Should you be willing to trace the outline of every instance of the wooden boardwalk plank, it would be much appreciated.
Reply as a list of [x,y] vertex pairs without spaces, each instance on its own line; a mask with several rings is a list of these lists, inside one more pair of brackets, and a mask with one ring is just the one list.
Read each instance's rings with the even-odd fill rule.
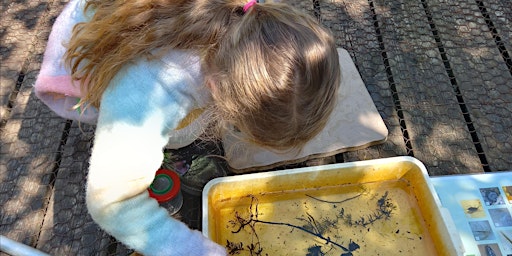
[[[37,35],[24,56],[29,63],[23,67],[23,77],[12,101],[12,109],[9,109],[9,119],[3,124],[1,132],[0,175],[0,201],[2,205],[2,211],[0,222],[0,233],[20,242],[33,246],[37,243],[43,219],[46,213],[46,209],[51,191],[52,173],[56,170],[62,134],[66,121],[58,117],[36,98],[32,92],[32,86],[37,76],[49,31],[48,23],[51,18],[51,14],[43,15],[46,19],[41,19],[37,29]],[[2,74],[2,79],[7,78]]]
[[52,173],[55,169],[59,153],[60,141],[65,125],[65,120],[57,117],[31,94],[31,85],[25,85],[35,80],[34,72],[28,74],[26,80],[18,95],[16,108],[24,108],[23,112],[10,118],[3,129],[0,138],[2,146],[0,156],[0,200],[2,207],[0,221],[0,233],[13,239],[33,246],[37,241],[48,200]]
[[3,123],[8,118],[10,109],[25,75],[29,72],[28,67],[31,63],[35,62],[33,58],[37,43],[45,38],[45,34],[49,29],[47,24],[50,12],[51,0],[38,0],[36,1],[13,1],[8,4],[2,4],[2,6],[7,5],[5,10],[0,17],[0,39],[1,43],[0,48],[0,114]]
[[2,118],[6,118],[1,127],[0,176],[0,201],[2,205],[0,220],[0,234],[5,235],[17,241],[33,246],[37,243],[43,219],[46,213],[46,209],[51,191],[52,173],[57,167],[57,162],[62,134],[66,122],[54,114],[32,95],[32,86],[38,73],[52,20],[60,11],[59,7],[62,3],[55,1],[31,1],[27,3],[16,1],[9,4],[7,10],[1,18],[2,24],[2,43],[1,98],[0,103]]
[[374,7],[375,19],[378,23],[373,23],[378,29],[383,56],[389,64],[388,76],[390,76],[390,86],[395,88],[404,120],[402,127],[406,129],[412,153],[427,166],[428,171],[432,175],[478,172],[483,171],[464,119],[460,110],[456,97],[434,39],[424,9],[419,1],[379,1],[371,2]]
[[393,97],[389,84],[379,45],[373,24],[372,17],[367,1],[347,1],[339,0],[334,2],[328,1],[324,1],[320,2],[320,11],[322,23],[332,31],[336,38],[337,46],[347,49],[351,54],[353,60],[376,106],[388,129],[389,133],[387,141],[383,144],[354,152],[347,152],[343,154],[344,161],[353,161],[395,156],[400,155],[406,155],[407,152],[400,127],[399,119],[394,108]]
[[53,255],[107,255],[109,251],[115,250],[116,246],[111,238],[97,226],[91,218],[87,211],[85,200],[86,178],[92,140],[94,133],[94,127],[89,125],[74,122],[69,127],[68,135],[64,138],[66,142],[63,148],[63,153],[58,172],[56,176],[52,195],[44,223],[40,240],[36,247]]
[[474,127],[489,166],[489,169],[493,171],[510,169],[512,165],[512,76],[494,40],[491,32],[475,1],[462,1],[450,2],[435,0],[427,0],[428,6],[432,14],[432,18],[446,53],[446,58],[451,65],[453,76],[452,81],[459,89]]
[[490,21],[496,30],[496,34],[503,45],[508,52],[509,58],[512,53],[512,1],[496,0],[482,0],[484,1],[479,1],[480,3],[479,7],[485,11],[489,17]]

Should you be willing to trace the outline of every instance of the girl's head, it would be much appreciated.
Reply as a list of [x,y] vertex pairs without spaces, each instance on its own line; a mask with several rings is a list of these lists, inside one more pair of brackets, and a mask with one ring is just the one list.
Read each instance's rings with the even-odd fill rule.
[[324,127],[335,103],[337,89],[340,81],[340,71],[337,51],[332,37],[312,18],[284,4],[265,3],[253,6],[235,23],[219,41],[218,48],[206,56],[206,63],[212,67],[208,72],[214,88],[212,92],[216,105],[224,120],[230,121],[254,143],[271,148],[284,149],[292,147],[299,147],[307,142]]
[[215,104],[212,108],[216,110],[220,123],[228,123],[237,127],[251,142],[261,146],[282,149],[302,146],[324,127],[334,106],[340,79],[340,72],[336,47],[332,36],[311,17],[285,4],[275,3],[256,4],[244,12],[242,8],[247,0],[89,0],[89,7],[96,11],[90,22],[77,25],[68,49],[67,60],[76,79],[80,79],[87,94],[83,100],[87,103],[98,106],[101,95],[116,72],[124,65],[138,58],[154,54],[156,49],[167,50],[173,48],[194,50],[202,57],[205,81],[211,89]]

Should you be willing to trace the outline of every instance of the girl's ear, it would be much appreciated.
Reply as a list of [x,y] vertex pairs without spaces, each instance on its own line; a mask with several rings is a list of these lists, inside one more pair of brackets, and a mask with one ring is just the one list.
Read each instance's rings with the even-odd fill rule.
[[205,77],[205,84],[207,88],[209,88],[212,93],[214,92],[216,87],[215,88],[215,83],[213,77],[209,76]]

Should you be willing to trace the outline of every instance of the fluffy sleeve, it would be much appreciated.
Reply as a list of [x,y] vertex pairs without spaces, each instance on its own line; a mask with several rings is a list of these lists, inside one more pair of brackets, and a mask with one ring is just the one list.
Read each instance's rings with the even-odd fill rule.
[[77,23],[89,20],[92,13],[85,13],[84,8],[85,0],[71,0],[62,11],[56,20],[53,26],[47,43],[41,68],[34,86],[35,95],[47,105],[51,109],[60,116],[68,119],[77,120],[87,123],[94,124],[98,115],[97,111],[93,106],[84,111],[75,110],[74,107],[80,99],[82,94],[80,89],[79,82],[71,79],[70,71],[64,66],[64,56],[66,52],[66,44],[70,41],[73,28]]
[[[169,216],[166,210],[159,206],[157,202],[149,197],[147,189],[163,159],[162,148],[167,144],[168,134],[193,107],[186,90],[187,79],[182,76],[180,72],[147,72],[158,68],[149,63],[139,63],[121,70],[116,76],[102,98],[87,182],[87,206],[92,218],[105,230],[127,246],[145,255],[226,255],[225,249],[204,237],[200,232],[191,230],[184,224]],[[159,86],[163,83],[185,84],[172,90]]]

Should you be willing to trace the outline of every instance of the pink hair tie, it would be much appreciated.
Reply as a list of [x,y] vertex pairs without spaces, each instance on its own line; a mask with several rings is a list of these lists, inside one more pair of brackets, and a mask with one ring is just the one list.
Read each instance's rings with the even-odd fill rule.
[[243,7],[244,14],[246,12],[253,6],[257,3],[257,0],[249,0]]

